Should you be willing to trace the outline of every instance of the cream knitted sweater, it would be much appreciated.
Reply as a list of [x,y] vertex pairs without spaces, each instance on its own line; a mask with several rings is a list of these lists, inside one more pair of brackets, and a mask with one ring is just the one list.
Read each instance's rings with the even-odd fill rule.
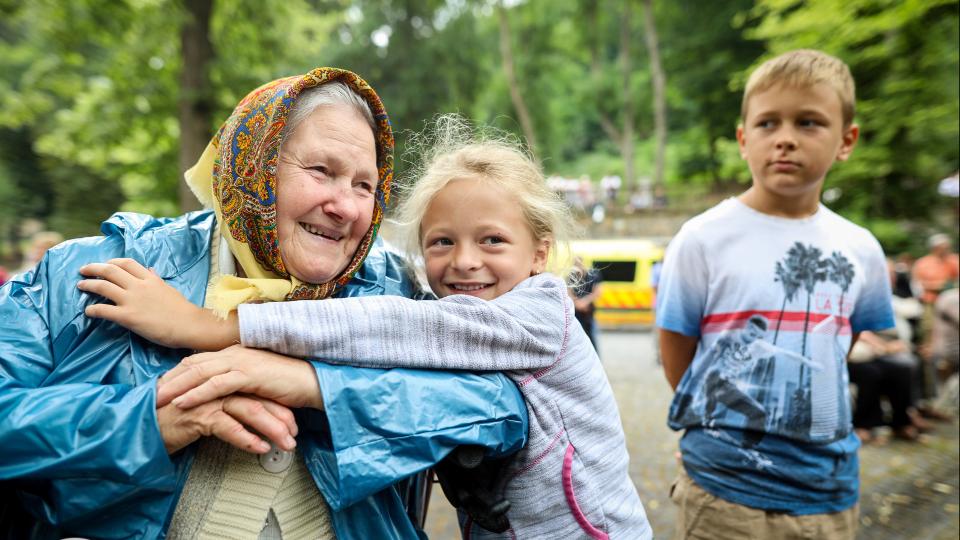
[[[200,441],[186,484],[181,494],[167,533],[169,539],[273,539],[294,540],[335,538],[328,507],[315,484],[299,453],[295,453],[288,468],[273,474],[262,467],[257,456],[237,449],[215,438],[205,438]],[[222,274],[235,274],[234,262],[225,244],[221,243],[219,229],[212,239],[211,252],[219,256],[211,257],[210,281]]]

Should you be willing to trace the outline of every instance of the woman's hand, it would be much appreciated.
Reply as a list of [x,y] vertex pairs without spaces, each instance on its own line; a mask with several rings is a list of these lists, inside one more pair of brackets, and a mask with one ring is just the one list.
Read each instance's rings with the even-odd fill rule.
[[102,303],[90,305],[84,311],[88,317],[106,319],[115,322],[153,342],[169,347],[208,350],[217,350],[239,341],[239,330],[235,315],[232,320],[221,321],[212,312],[194,305],[161,278],[132,259],[121,258],[102,263],[94,263],[83,266],[79,272],[90,279],[81,280],[77,285],[80,290],[96,294],[112,301],[114,305]]
[[221,351],[197,354],[186,358],[174,368],[162,376],[158,383],[157,406],[162,407],[170,403],[180,408],[187,409],[236,393],[250,394],[273,401],[290,408],[310,407],[322,410],[323,402],[315,371],[309,362],[266,351],[236,345]]
[[288,408],[271,401],[251,396],[235,395],[206,402],[188,410],[182,409],[172,404],[157,408],[157,413],[159,428],[168,454],[172,454],[203,436],[214,436],[242,450],[253,453],[262,454],[270,450],[270,445],[246,428],[254,430],[267,438],[284,450],[291,451],[295,448],[298,429],[292,412]]

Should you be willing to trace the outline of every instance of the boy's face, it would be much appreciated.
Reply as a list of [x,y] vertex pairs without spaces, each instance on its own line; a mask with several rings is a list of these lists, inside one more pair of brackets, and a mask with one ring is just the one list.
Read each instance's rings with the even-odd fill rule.
[[549,243],[535,238],[514,195],[490,183],[471,179],[458,179],[450,182],[438,192],[429,205],[421,222],[422,249],[426,276],[433,292],[439,297],[460,294],[491,300],[509,291],[526,278],[543,270],[549,251]]
[[747,115],[737,132],[741,155],[747,162],[752,174],[754,188],[775,199],[794,199],[805,195],[817,200],[825,176],[835,160],[846,160],[850,155],[860,132],[855,123],[844,127],[840,97],[836,91],[824,82],[805,87],[775,85],[750,97],[747,106]]

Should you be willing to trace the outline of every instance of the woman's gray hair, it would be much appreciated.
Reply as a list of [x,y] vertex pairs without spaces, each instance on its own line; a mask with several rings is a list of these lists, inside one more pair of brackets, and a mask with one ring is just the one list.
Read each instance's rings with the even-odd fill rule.
[[372,131],[376,136],[377,128],[372,113],[366,101],[343,82],[331,82],[307,89],[300,93],[288,113],[287,120],[281,135],[281,147],[286,140],[296,129],[303,120],[309,116],[319,107],[329,105],[346,105],[352,107],[366,120]]

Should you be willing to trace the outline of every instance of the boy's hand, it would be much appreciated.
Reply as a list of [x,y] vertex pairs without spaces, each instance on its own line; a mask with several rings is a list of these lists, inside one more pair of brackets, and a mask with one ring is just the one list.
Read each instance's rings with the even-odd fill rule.
[[80,290],[96,294],[112,301],[114,305],[99,303],[88,306],[84,313],[89,317],[106,319],[121,325],[151,341],[168,347],[199,349],[221,348],[229,345],[234,333],[238,335],[238,330],[232,333],[229,321],[220,321],[214,314],[191,303],[161,278],[132,259],[120,258],[101,263],[94,263],[83,266],[79,271],[83,276],[96,279],[83,279],[77,284]]
[[666,377],[674,391],[692,362],[699,342],[699,338],[685,335],[670,331],[659,328],[660,350],[662,363]]
[[236,345],[218,352],[202,353],[188,357],[161,377],[158,383],[157,406],[163,407],[170,403],[182,409],[189,409],[220,398],[239,393],[253,395],[276,402],[290,408],[310,407],[322,410],[323,404],[318,381],[313,366],[308,362],[261,350]]

